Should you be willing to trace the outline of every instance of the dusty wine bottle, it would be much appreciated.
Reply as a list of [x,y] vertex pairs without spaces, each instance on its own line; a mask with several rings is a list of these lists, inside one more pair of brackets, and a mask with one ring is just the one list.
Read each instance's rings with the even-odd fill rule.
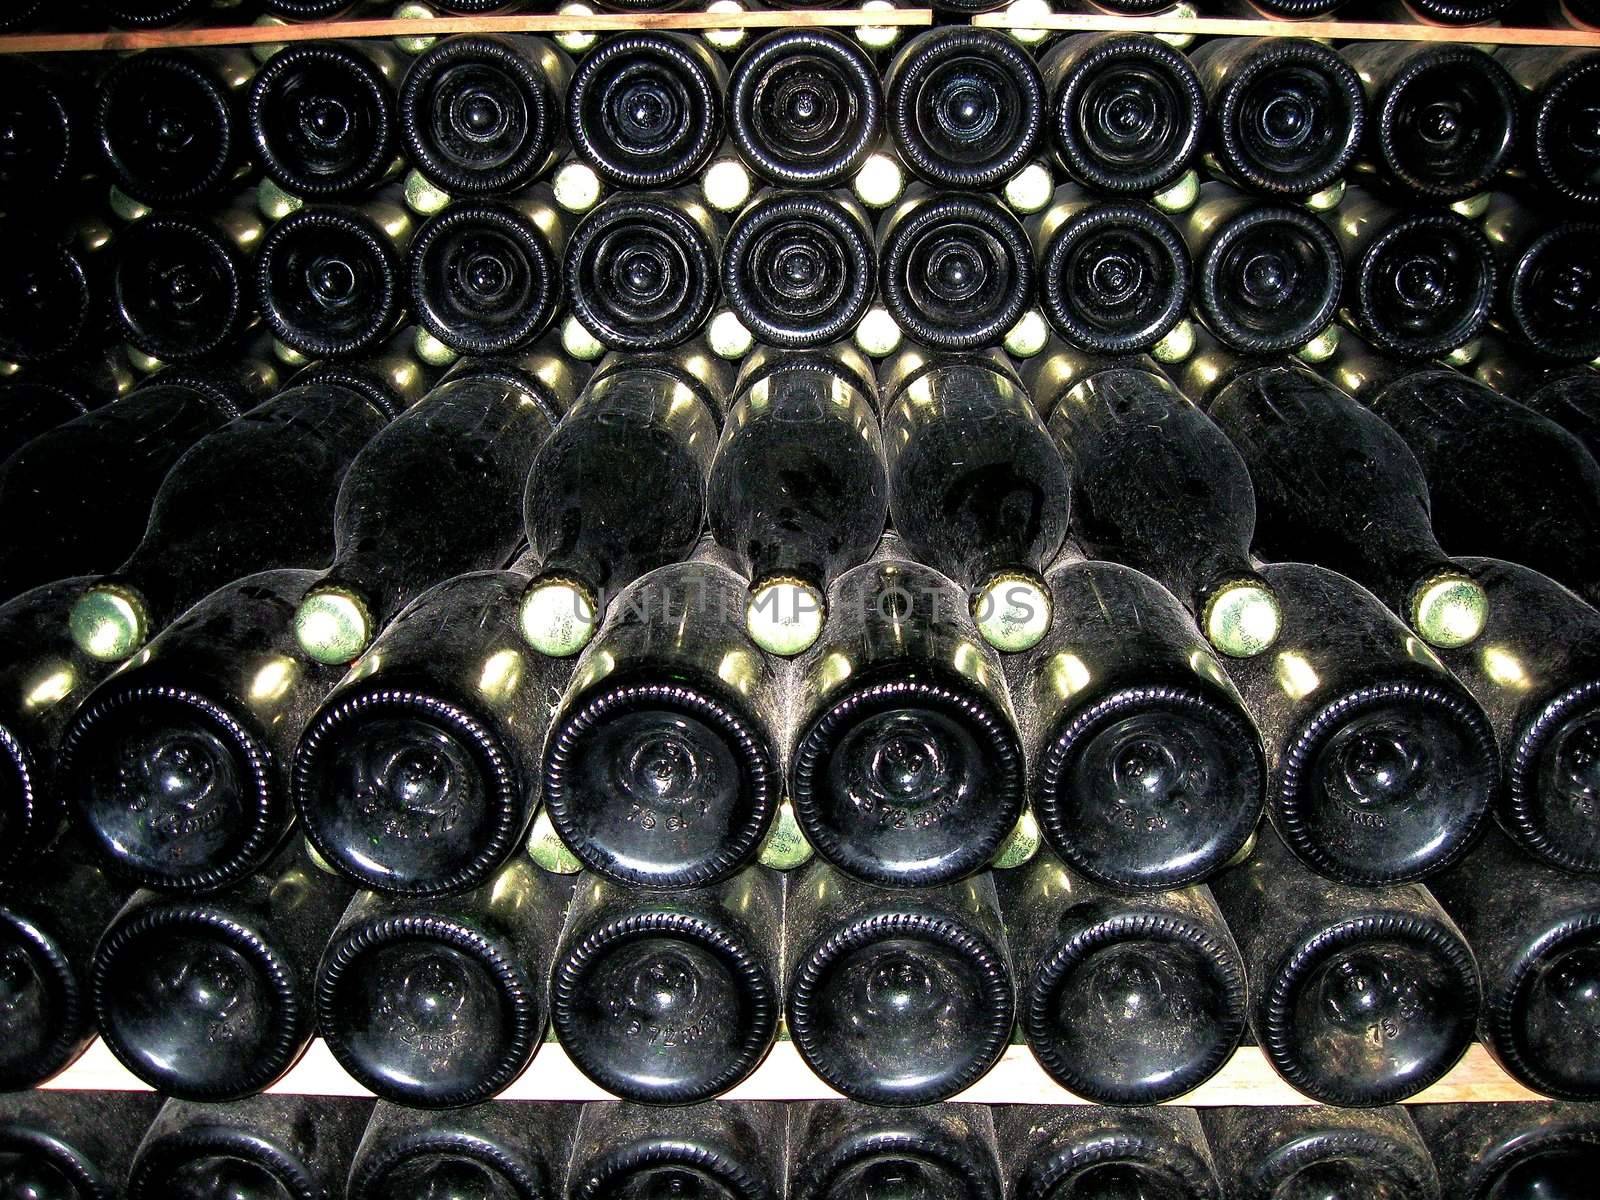
[[429,900],[384,897],[371,891],[358,894],[339,923],[317,969],[316,1022],[334,1057],[354,1079],[381,1098],[413,1108],[454,1108],[490,1100],[519,1076],[540,1047],[548,1019],[545,991],[556,935],[573,886],[568,878],[546,873],[518,856],[475,891]]
[[1120,1195],[1161,1197],[1165,1200],[1222,1200],[1210,1153],[1196,1110],[1171,1107],[1123,1110],[1088,1107],[1036,1107],[1013,1105],[994,1109],[1003,1168],[1016,1200],[1058,1200],[1063,1197],[1110,1200]]
[[[104,401],[113,398],[76,386],[69,380],[56,380],[45,377],[19,379],[0,383],[0,463],[36,437],[101,406]],[[131,378],[126,381],[131,391]]]
[[887,1111],[849,1102],[813,1102],[787,1105],[788,1183],[793,1200],[846,1200],[849,1196],[875,1200],[896,1196],[942,1197],[946,1200],[1002,1200],[1004,1189],[1000,1173],[993,1118],[986,1106],[950,1104],[911,1110]]
[[391,894],[427,896],[461,891],[483,884],[520,846],[540,800],[538,751],[571,672],[571,661],[530,654],[521,640],[518,612],[532,564],[520,562],[509,570],[463,574],[427,591],[392,621],[310,720],[295,752],[292,794],[309,838],[330,866],[369,888]]
[[1358,1196],[1381,1200],[1441,1200],[1439,1177],[1406,1109],[1398,1107],[1358,1110],[1321,1107],[1216,1107],[1197,1110],[1214,1155],[1219,1177],[1236,1200],[1312,1200],[1323,1197]]
[[[359,358],[311,363],[291,377],[286,386],[333,385],[357,392],[379,408],[397,414],[411,407],[430,391],[438,374],[430,365],[420,360],[416,352],[416,329],[406,328],[370,353]],[[479,362],[471,369],[482,369],[485,364]]]
[[362,194],[376,186],[394,170],[398,152],[395,84],[403,68],[398,54],[386,43],[378,40],[297,42],[277,51],[254,76],[246,107],[246,118],[256,157],[266,175],[285,192],[300,199],[324,199]]
[[116,1200],[139,1141],[162,1101],[153,1094],[123,1093],[77,1093],[56,1091],[25,1093],[0,1097],[0,1177],[11,1196],[59,1200]]
[[820,855],[854,877],[884,887],[926,887],[971,875],[993,861],[1021,814],[1024,801],[1023,760],[998,657],[977,633],[958,588],[938,572],[897,555],[897,540],[885,539],[885,554],[842,575],[827,597],[828,623],[819,641],[798,661],[790,730],[789,795],[801,830]]
[[1528,108],[1529,164],[1536,184],[1556,200],[1591,209],[1600,204],[1600,132],[1595,123],[1597,85],[1600,81],[1600,56],[1581,48],[1562,49],[1531,56],[1525,49],[1503,48],[1494,55],[1525,95]]
[[173,1099],[163,1105],[140,1145],[128,1177],[126,1200],[206,1200],[219,1194],[250,1198],[283,1197],[304,1200],[337,1194],[373,1104],[368,1099],[277,1095],[251,1097],[229,1105],[204,1105]]
[[0,271],[0,359],[15,366],[54,365],[109,338],[106,268],[111,231],[92,216],[65,227],[52,218],[8,217],[0,221],[0,236],[13,248]]
[[1413,199],[1436,204],[1464,200],[1485,190],[1510,163],[1519,106],[1516,85],[1503,66],[1476,47],[1427,41],[1351,43],[1340,54],[1359,74],[1366,90],[1372,123],[1368,144],[1370,149],[1357,168],[1363,175]]
[[1188,307],[1191,267],[1186,245],[1171,220],[1153,206],[1134,200],[1103,200],[1076,184],[1057,187],[1048,209],[1030,218],[1027,225],[1037,265],[1041,307],[1056,331],[1077,349],[1102,354],[1132,354],[1152,349],[1176,327]]
[[1047,577],[1058,615],[1049,636],[1034,649],[1005,663],[1032,772],[1031,808],[1045,839],[1079,873],[1118,890],[1149,891],[1184,886],[1213,874],[1243,850],[1261,815],[1267,775],[1259,740],[1232,685],[1179,603],[1152,579],[1117,563],[1081,561],[1056,566]]
[[674,33],[639,31],[610,37],[585,55],[566,92],[567,132],[575,149],[611,186],[633,189],[669,188],[688,182],[704,168],[723,137],[727,70],[701,39]]
[[668,1110],[630,1103],[601,1102],[584,1104],[580,1113],[574,1153],[566,1193],[570,1200],[611,1200],[615,1197],[683,1196],[701,1200],[774,1200],[782,1195],[784,1106],[775,1104],[709,1103]]
[[1042,579],[1043,570],[1060,548],[1067,531],[1071,479],[1058,447],[1002,355],[966,356],[932,354],[920,349],[907,349],[884,367],[883,426],[890,510],[895,528],[911,556],[943,573],[968,593],[972,618],[984,639],[997,649],[1015,652],[1036,644],[1051,624],[1050,598]]
[[347,1191],[350,1200],[390,1200],[402,1196],[454,1198],[458,1200],[541,1200],[558,1195],[572,1150],[579,1105],[493,1102],[445,1113],[414,1110],[380,1101],[374,1108],[351,1166]]
[[870,557],[883,533],[888,511],[888,487],[882,439],[876,415],[876,382],[868,364],[850,345],[841,343],[826,350],[785,354],[756,349],[741,371],[739,390],[710,469],[707,494],[707,521],[713,537],[734,558],[751,584],[743,620],[750,639],[769,653],[792,657],[814,645],[826,618],[825,593],[839,575]]
[[[593,637],[612,598],[652,569],[685,559],[698,542],[704,518],[707,483],[728,394],[727,368],[697,341],[675,351],[649,355],[609,354],[540,452],[527,477],[522,510],[527,539],[542,567],[527,589],[522,614],[524,637],[539,653],[561,658],[578,653]],[[602,490],[591,486],[596,478],[610,481]]]
[[1433,533],[1428,481],[1405,440],[1378,416],[1335,387],[1298,366],[1274,365],[1241,373],[1209,401],[1208,414],[1227,434],[1247,462],[1257,501],[1256,546],[1264,556],[1280,561],[1310,561],[1346,575],[1370,589],[1432,646],[1453,647],[1471,644],[1481,633],[1488,611],[1483,590],[1446,557]]
[[655,1104],[690,1104],[715,1097],[746,1078],[764,1058],[775,1037],[779,1012],[782,876],[757,865],[712,888],[663,894],[626,887],[592,874],[580,880],[556,954],[551,989],[552,1022],[557,1035],[580,1071],[608,1092],[623,1099]]
[[427,332],[454,351],[470,355],[503,354],[528,345],[551,323],[561,299],[561,264],[566,242],[565,224],[548,185],[537,185],[513,196],[452,204],[422,225],[408,248],[407,273],[411,309]]
[[[48,209],[86,174],[92,133],[87,82],[70,69],[61,71],[40,60],[21,58],[0,82],[0,133],[5,149],[0,155],[0,202],[7,212]],[[12,13],[0,18],[0,28],[12,28],[5,23]],[[11,7],[27,10],[28,2]]]
[[1358,889],[1326,880],[1306,870],[1273,831],[1262,829],[1253,858],[1214,879],[1211,889],[1243,954],[1248,978],[1256,982],[1249,1024],[1272,1068],[1297,1090],[1324,1104],[1363,1107],[1399,1102],[1433,1084],[1453,1068],[1471,1042],[1479,1012],[1480,982],[1477,964],[1461,933],[1420,885]]
[[1387,4],[1380,7],[1380,11],[1402,18],[1407,16],[1422,23],[1460,26],[1490,23],[1510,8],[1515,0],[1387,0]]
[[290,845],[276,860],[235,887],[202,901],[163,898],[148,892],[137,892],[106,930],[95,951],[89,992],[96,1022],[109,1048],[135,1076],[166,1095],[209,1103],[234,1100],[260,1092],[282,1077],[303,1053],[313,1033],[312,991],[317,957],[354,890],[342,880],[315,867],[302,845]]
[[518,191],[543,176],[566,146],[562,101],[573,69],[565,54],[544,38],[510,35],[465,35],[440,40],[432,49],[415,59],[407,71],[399,95],[400,131],[407,159],[428,182],[452,196],[484,197]]
[[347,470],[333,517],[337,552],[331,567],[304,596],[294,620],[303,652],[320,663],[348,664],[366,650],[379,629],[425,589],[463,572],[494,569],[508,561],[522,540],[520,501],[533,461],[577,385],[572,366],[551,353],[543,356],[548,368],[540,378],[462,367],[370,441]]
[[1198,315],[1218,340],[1241,352],[1263,355],[1297,349],[1316,337],[1335,317],[1345,274],[1337,240],[1320,216],[1299,205],[1263,202],[1216,181],[1201,186],[1196,206],[1182,219],[1181,227],[1195,266],[1194,303]]
[[704,551],[688,562],[661,567],[638,580],[618,597],[598,635],[581,660],[545,746],[544,797],[553,826],[571,852],[590,869],[623,883],[647,887],[692,888],[722,881],[754,858],[778,808],[780,786],[776,762],[778,683],[771,661],[750,647],[743,628],[745,581]]
[[1600,883],[1530,860],[1503,835],[1491,832],[1466,861],[1431,882],[1429,888],[1471,941],[1481,966],[1486,994],[1479,1020],[1480,1037],[1498,1062],[1517,1080],[1541,1094],[1572,1100],[1600,1099],[1600,1054],[1596,1054],[1594,1033],[1600,1025],[1596,1004],[1600,966]]
[[1600,223],[1554,219],[1549,212],[1531,209],[1506,192],[1492,195],[1482,226],[1497,255],[1504,280],[1495,324],[1520,346],[1534,351],[1539,357],[1570,362],[1588,362],[1600,356],[1600,265],[1595,247],[1600,235]]
[[978,190],[995,189],[1017,174],[1039,150],[1045,135],[1047,98],[1040,74],[1028,52],[1000,30],[952,26],[919,34],[897,53],[886,74],[887,123],[901,159],[923,180],[940,186]]
[[810,1069],[845,1097],[871,1104],[905,1106],[928,1104],[947,1099],[976,1082],[995,1064],[1009,1039],[1015,1009],[1011,971],[993,883],[988,875],[913,891],[879,889],[857,882],[824,862],[809,865],[791,880],[787,900],[785,943],[786,1021],[795,1045]]
[[197,16],[205,9],[212,7],[214,0],[94,0],[94,4],[113,25],[122,28],[143,28],[172,26]]
[[1590,1105],[1556,1104],[1475,1103],[1458,1105],[1422,1106],[1410,1110],[1452,1200],[1495,1200],[1499,1197],[1548,1197],[1552,1200],[1576,1200],[1592,1188],[1595,1170],[1600,1169],[1600,1130]]
[[1200,146],[1206,99],[1195,71],[1182,53],[1148,34],[1100,33],[1066,37],[1046,54],[1039,69],[1052,103],[1051,135],[1057,159],[1074,180],[1099,193],[1152,196],[1178,184]]
[[[1540,414],[1554,421],[1577,437],[1593,455],[1600,452],[1600,372],[1587,366],[1553,371],[1519,393],[1516,398]],[[1505,394],[1511,394],[1504,389],[1495,388]]]
[[821,347],[853,334],[877,292],[877,263],[871,223],[859,204],[848,193],[764,192],[742,210],[733,223],[722,255],[721,280],[723,295],[737,317],[761,344],[784,348]]
[[1125,898],[1078,875],[1049,853],[1042,853],[1022,869],[999,873],[996,881],[1018,983],[1020,1024],[1030,1050],[1047,1073],[1070,1092],[1101,1105],[1155,1104],[1179,1097],[1215,1074],[1237,1047],[1247,1025],[1244,963],[1208,890],[1198,886]]

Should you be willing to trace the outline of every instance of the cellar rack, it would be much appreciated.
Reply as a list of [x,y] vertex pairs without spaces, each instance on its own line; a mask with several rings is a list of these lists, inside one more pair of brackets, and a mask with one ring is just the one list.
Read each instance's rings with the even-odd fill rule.
[[[928,8],[845,9],[726,13],[694,12],[370,19],[284,25],[254,25],[124,31],[0,35],[0,54],[90,52],[233,45],[272,45],[298,41],[362,38],[435,38],[467,33],[598,33],[641,29],[694,30],[812,27],[927,27],[935,14]],[[1001,11],[974,15],[969,23],[983,27],[1057,33],[1116,31],[1185,36],[1288,36],[1343,40],[1420,40],[1474,44],[1600,48],[1600,30],[1483,26],[1461,28],[1337,20],[1300,22],[1171,16],[1129,18],[1090,14],[1045,15]],[[1314,1104],[1277,1076],[1258,1047],[1242,1046],[1215,1077],[1173,1103],[1200,1106]],[[1013,1043],[990,1073],[955,1099],[978,1103],[1084,1104],[1044,1074],[1026,1046]],[[1542,1098],[1509,1077],[1477,1043],[1442,1081],[1406,1102],[1412,1104],[1530,1101]],[[837,1099],[837,1095],[806,1067],[792,1042],[782,1039],[755,1072],[725,1098],[749,1100]],[[511,1100],[585,1101],[608,1098],[606,1093],[581,1074],[558,1042],[544,1044],[528,1070],[499,1097]],[[369,1093],[343,1070],[320,1038],[293,1069],[269,1092],[358,1097]],[[95,1041],[76,1063],[43,1086],[50,1090],[150,1091],[118,1062],[103,1042]]]

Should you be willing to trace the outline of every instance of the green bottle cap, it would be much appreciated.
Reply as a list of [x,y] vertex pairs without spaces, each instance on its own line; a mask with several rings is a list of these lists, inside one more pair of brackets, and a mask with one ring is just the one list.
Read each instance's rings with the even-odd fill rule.
[[857,327],[855,338],[858,348],[869,357],[882,358],[894,352],[901,342],[903,334],[893,316],[883,306],[874,306],[868,310]]
[[1025,809],[1012,831],[1001,845],[991,865],[996,870],[1012,869],[1028,862],[1035,856],[1041,843],[1041,834],[1036,820],[1031,811]]
[[[429,20],[437,18],[437,14],[425,3],[407,1],[399,4],[392,16],[397,20]],[[395,45],[403,53],[410,55],[420,55],[430,49],[438,40],[436,36],[408,36],[395,39]]]
[[74,604],[69,615],[69,632],[77,647],[91,657],[104,662],[121,661],[141,648],[149,636],[148,618],[140,598],[131,590],[107,583],[90,587]]
[[1276,642],[1281,628],[1281,613],[1275,597],[1269,589],[1257,582],[1245,580],[1226,584],[1213,595],[1206,607],[1203,621],[1206,637],[1217,650],[1230,657],[1245,658],[1261,654]]
[[1463,575],[1446,573],[1432,578],[1421,586],[1414,595],[1411,607],[1413,627],[1431,646],[1448,649],[1462,647],[1475,641],[1483,631],[1489,611],[1489,602],[1486,592],[1477,582]]
[[[856,28],[855,35],[859,43],[867,49],[876,50],[886,50],[898,41],[901,35],[901,28],[893,25],[864,25]],[[872,12],[891,11],[897,6],[890,0],[868,0],[860,6],[863,12]]]
[[589,589],[579,582],[562,578],[552,578],[537,582],[525,593],[520,613],[520,625],[525,640],[534,649],[547,657],[560,658],[574,656],[590,642],[597,628],[596,603]]
[[533,861],[544,870],[563,875],[578,874],[582,869],[582,863],[567,847],[555,829],[546,809],[541,809],[536,818],[528,840],[528,852]]
[[780,806],[772,826],[760,849],[759,860],[762,865],[779,870],[790,870],[801,866],[814,855],[813,848],[802,832],[794,815],[791,804],[786,800]]
[[1159,208],[1168,213],[1180,213],[1188,211],[1197,202],[1200,185],[1199,174],[1190,168],[1177,181],[1153,197],[1153,203]]
[[895,157],[881,152],[875,152],[868,157],[857,173],[853,185],[857,197],[870,208],[883,208],[897,200],[905,189],[904,171]]
[[304,207],[304,201],[283,189],[269,178],[264,177],[257,186],[257,207],[262,216],[275,223]]
[[407,172],[404,182],[404,196],[407,206],[415,213],[425,216],[433,215],[448,206],[452,198],[450,193],[438,187],[419,171],[413,168]]
[[1004,196],[1008,204],[1018,213],[1031,214],[1044,210],[1052,198],[1054,182],[1050,167],[1038,160],[1033,160],[1007,181],[1004,187]]
[[1027,358],[1039,354],[1048,342],[1050,331],[1043,314],[1037,309],[1028,309],[1005,336],[1004,345],[1007,352],[1016,358]]
[[735,158],[720,158],[713,162],[706,170],[701,183],[702,194],[708,204],[719,212],[734,213],[743,207],[750,195],[752,188],[750,173],[741,161]]
[[569,161],[557,170],[553,183],[554,195],[559,206],[569,213],[584,213],[598,202],[601,192],[601,184],[598,174],[589,164],[578,161]]
[[1047,588],[1039,578],[1020,572],[1004,572],[994,576],[981,587],[973,599],[973,615],[979,631],[986,642],[996,649],[1010,653],[1025,651],[1036,645],[1049,630],[1052,616],[1052,602]]
[[713,352],[723,359],[731,361],[740,359],[749,353],[753,345],[754,339],[750,331],[732,310],[724,310],[715,314],[709,323],[707,337]]
[[746,606],[745,621],[748,636],[760,648],[774,655],[792,657],[810,648],[820,635],[825,619],[825,601],[819,590],[802,580],[787,577],[766,580],[752,590]]
[[295,635],[302,650],[315,661],[331,665],[339,665],[353,661],[368,647],[372,636],[372,622],[365,605],[351,592],[332,588],[312,591],[301,603],[294,618]]

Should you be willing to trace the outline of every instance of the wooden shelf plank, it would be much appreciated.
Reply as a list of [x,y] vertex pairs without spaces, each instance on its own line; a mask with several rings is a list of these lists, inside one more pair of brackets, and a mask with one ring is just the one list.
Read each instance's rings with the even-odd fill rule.
[[1014,17],[1002,11],[974,15],[972,24],[983,27],[1037,29],[1065,32],[1137,32],[1202,36],[1276,36],[1347,40],[1420,41],[1486,44],[1600,47],[1600,32],[1563,28],[1557,29],[1477,26],[1459,27],[1421,24],[1338,21],[1277,21],[1248,18],[1192,18],[1172,16],[1121,17],[1093,14],[1058,14],[1046,17]]
[[[1197,1106],[1304,1105],[1314,1103],[1282,1082],[1256,1047],[1242,1047],[1213,1079],[1174,1103]],[[1025,1046],[1011,1045],[993,1071],[957,1098],[960,1102],[980,1103],[1085,1104],[1046,1076]],[[1418,1104],[1537,1100],[1541,1098],[1507,1076],[1481,1046],[1475,1045],[1446,1078],[1407,1103]],[[791,1042],[781,1041],[752,1076],[726,1096],[732,1100],[810,1100],[838,1098],[837,1094],[809,1071]],[[500,1098],[511,1100],[590,1101],[610,1098],[580,1073],[557,1042],[543,1045],[531,1066]],[[275,1093],[350,1096],[369,1094],[343,1071],[320,1038],[290,1073],[271,1090]],[[150,1091],[120,1064],[101,1041],[96,1041],[76,1064],[45,1086],[49,1089],[83,1091]]]

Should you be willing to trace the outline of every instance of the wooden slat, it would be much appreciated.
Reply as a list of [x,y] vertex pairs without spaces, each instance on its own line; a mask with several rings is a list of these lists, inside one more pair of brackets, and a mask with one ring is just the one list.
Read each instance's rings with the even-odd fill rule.
[[1571,46],[1600,47],[1600,33],[1571,29],[1546,29],[1482,26],[1462,27],[1419,24],[1339,21],[1278,21],[1244,18],[1188,18],[1176,16],[1121,17],[1093,14],[1060,14],[1047,17],[1012,17],[1004,12],[978,14],[971,19],[974,25],[996,28],[1018,28],[1073,32],[1117,31],[1208,36],[1277,36],[1348,40],[1420,41],[1480,44]]
[[[1215,1077],[1175,1103],[1198,1106],[1306,1105],[1312,1102],[1289,1087],[1272,1070],[1257,1047],[1243,1047]],[[956,1099],[965,1102],[985,1103],[1084,1104],[1047,1077],[1024,1045],[1012,1045],[991,1073]],[[1474,1047],[1445,1079],[1407,1103],[1417,1104],[1536,1100],[1540,1098],[1507,1076],[1480,1045]],[[727,1095],[730,1100],[811,1100],[838,1097],[807,1069],[791,1042],[782,1041],[751,1077]],[[606,1099],[607,1095],[578,1071],[559,1043],[544,1044],[530,1068],[502,1095],[502,1099],[580,1101]],[[321,1040],[317,1040],[296,1067],[271,1091],[287,1094],[359,1096],[369,1094],[343,1071]],[[51,1089],[85,1091],[141,1091],[149,1089],[123,1068],[101,1041],[97,1041],[77,1063],[46,1086]]]

